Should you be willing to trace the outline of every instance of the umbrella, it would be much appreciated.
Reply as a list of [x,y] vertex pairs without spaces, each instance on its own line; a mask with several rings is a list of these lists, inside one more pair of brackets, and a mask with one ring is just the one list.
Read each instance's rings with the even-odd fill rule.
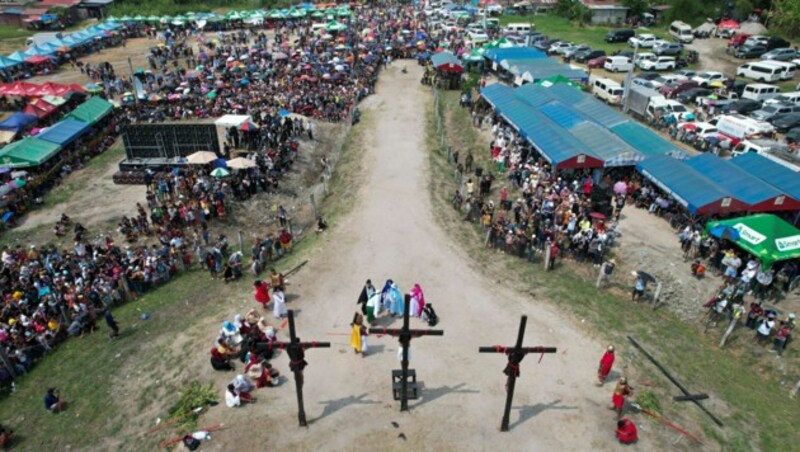
[[14,188],[21,188],[25,186],[27,182],[23,179],[16,179],[14,180],[10,181],[9,180],[8,185]]
[[627,184],[623,181],[618,181],[618,182],[614,184],[613,189],[614,193],[622,195],[625,195],[627,192]]
[[640,277],[646,282],[651,283],[655,283],[656,281],[655,277],[650,274],[646,272],[640,271],[635,271],[631,274],[636,277]]
[[709,233],[714,236],[723,239],[734,241],[739,239],[740,235],[739,231],[730,226],[722,224],[718,224],[709,230]]
[[218,178],[229,176],[230,172],[223,168],[216,168],[211,172],[211,176],[216,177],[220,177]]
[[217,95],[218,95],[216,91],[211,91],[205,96],[209,99],[216,99]]
[[588,215],[592,218],[598,219],[601,220],[605,220],[606,218],[607,217],[603,214],[599,212],[592,212]]
[[285,53],[281,52],[276,52],[278,53],[273,54],[273,59],[277,60],[282,59],[287,59],[288,57],[289,56]]
[[285,109],[281,109],[279,112],[279,114],[282,118],[283,117],[289,116],[290,112],[289,111]]
[[255,124],[254,123],[249,121],[246,121],[239,126],[239,130],[247,132],[252,132],[258,130],[259,127]]
[[227,161],[227,164],[230,169],[242,169],[253,168],[257,165],[252,161],[245,158],[240,157]]
[[189,164],[193,164],[204,165],[212,162],[218,158],[214,152],[206,151],[199,151],[194,153],[187,156],[186,159]]

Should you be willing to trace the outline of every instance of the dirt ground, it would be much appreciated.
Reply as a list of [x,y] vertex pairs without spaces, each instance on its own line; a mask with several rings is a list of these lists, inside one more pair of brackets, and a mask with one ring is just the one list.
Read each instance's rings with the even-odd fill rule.
[[[374,120],[364,139],[366,179],[353,210],[312,253],[309,264],[291,279],[289,307],[298,313],[297,326],[303,340],[330,340],[333,349],[307,351],[305,395],[309,428],[297,429],[294,382],[275,389],[258,390],[259,403],[233,410],[221,405],[212,409],[201,421],[202,425],[227,424],[204,448],[221,451],[234,447],[250,450],[266,444],[281,450],[396,450],[408,448],[434,450],[486,450],[490,445],[511,450],[581,450],[614,447],[613,414],[606,408],[613,387],[598,388],[593,385],[596,363],[605,345],[588,339],[582,327],[571,322],[540,301],[497,286],[467,264],[468,260],[434,222],[428,195],[423,112],[430,96],[416,81],[418,68],[408,65],[412,74],[402,74],[396,66],[382,76],[376,94],[361,106]],[[386,278],[393,278],[405,292],[418,281],[439,313],[445,336],[414,339],[411,362],[423,387],[420,399],[410,402],[411,413],[400,413],[390,391],[390,370],[398,367],[396,340],[388,336],[370,335],[370,352],[364,359],[348,346],[349,323],[358,306],[354,303],[367,277],[380,287]],[[559,354],[547,356],[538,365],[534,356],[523,363],[508,435],[497,432],[504,400],[504,356],[477,354],[478,346],[513,343],[520,313],[530,314],[526,343],[559,346]],[[221,392],[233,373],[216,373],[203,364],[197,376],[215,381]],[[207,347],[192,347],[191,360],[206,363]],[[238,300],[231,301],[227,319],[246,308]],[[288,366],[282,355],[272,363],[285,374]],[[399,321],[383,317],[378,326],[398,326]],[[654,443],[645,435],[636,449],[643,450]],[[205,336],[210,346],[217,331],[212,327]],[[426,328],[421,321],[413,318],[411,327]],[[254,435],[253,425],[260,425],[259,434]]]

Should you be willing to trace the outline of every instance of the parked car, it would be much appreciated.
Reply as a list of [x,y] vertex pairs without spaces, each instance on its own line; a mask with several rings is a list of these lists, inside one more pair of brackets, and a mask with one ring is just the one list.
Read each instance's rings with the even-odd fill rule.
[[631,38],[635,36],[635,30],[629,29],[622,29],[618,30],[613,30],[608,32],[604,40],[609,43],[626,42]]
[[574,56],[574,60],[579,63],[585,63],[592,59],[600,57],[604,57],[607,53],[603,50],[591,50],[589,51],[580,52]]
[[566,50],[574,46],[574,44],[570,42],[564,41],[559,41],[550,46],[548,52],[550,53],[563,55]]
[[800,126],[800,112],[795,112],[791,113],[781,114],[774,116],[771,123],[776,129],[779,133],[784,133],[793,128]]
[[733,79],[731,80],[727,80],[723,83],[726,88],[730,91],[734,92],[741,97],[745,87],[750,83],[745,80]]
[[635,85],[637,85],[656,90],[657,88],[656,84],[649,80],[638,77],[634,78],[633,78],[631,82]]
[[658,77],[652,80],[652,81],[656,86],[658,88],[670,82],[675,81],[679,78],[673,74],[663,74]]
[[790,61],[798,56],[797,51],[791,48],[778,48],[769,51],[760,56],[762,60]]
[[711,83],[716,82],[720,82],[724,83],[728,79],[723,73],[714,71],[706,71],[698,74],[691,79],[698,82],[701,87],[707,87]]
[[786,48],[791,46],[790,42],[780,37],[773,36],[769,38],[765,44],[768,50],[770,50],[782,48]]
[[661,86],[659,90],[663,95],[669,98],[674,97],[683,92],[700,86],[696,81],[691,80],[679,79],[667,83]]
[[791,144],[800,143],[800,127],[796,127],[791,129],[786,133],[786,139],[787,143]]
[[640,34],[640,35],[632,37],[628,40],[628,44],[632,47],[651,48],[658,38],[652,34]]
[[750,112],[750,117],[757,120],[770,122],[776,116],[788,113],[792,113],[800,111],[800,106],[789,104],[764,104],[761,109]]
[[630,58],[623,56],[615,55],[617,56],[612,56],[606,57],[603,67],[607,70],[611,72],[622,72],[631,70],[633,68],[633,64]]
[[675,74],[684,79],[690,79],[697,75],[697,72],[693,70],[684,69],[684,70],[677,71]]
[[534,43],[533,46],[534,47],[545,52],[549,53],[550,48],[561,41],[558,39],[549,39],[545,38]]
[[661,76],[661,74],[657,72],[643,72],[639,74],[638,73],[637,78],[648,80],[648,81],[653,80]]
[[735,33],[729,40],[727,46],[730,49],[734,49],[739,47],[743,45],[747,39],[751,37],[751,35],[744,33]]
[[684,47],[681,44],[677,43],[666,42],[665,44],[661,45],[654,46],[653,50],[656,55],[667,55],[676,56],[680,54]]
[[635,51],[623,50],[621,51],[616,51],[610,54],[610,56],[617,56],[626,57],[632,60],[634,56]]
[[761,108],[762,103],[751,99],[740,99],[736,101],[728,104],[723,107],[722,111],[726,113],[737,113],[741,114],[746,115]]
[[696,87],[684,91],[674,96],[675,99],[684,104],[694,104],[697,97],[705,97],[711,94],[712,91],[706,88]]
[[754,35],[747,38],[741,46],[753,46],[760,45],[766,47],[770,39],[766,36],[758,35]]
[[588,68],[593,69],[604,68],[606,59],[608,57],[604,56],[600,56],[595,58],[588,60],[587,64]]
[[588,45],[583,44],[579,45],[575,45],[566,49],[563,54],[564,60],[567,61],[571,60],[578,53],[584,51],[589,51],[592,49]]
[[767,48],[762,45],[754,45],[752,46],[746,45],[739,48],[734,52],[734,56],[738,58],[745,59],[756,58],[761,56],[767,52]]

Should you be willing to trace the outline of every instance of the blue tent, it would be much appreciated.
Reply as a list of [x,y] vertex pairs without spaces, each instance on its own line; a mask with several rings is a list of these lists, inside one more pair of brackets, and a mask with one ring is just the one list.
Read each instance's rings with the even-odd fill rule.
[[800,174],[764,156],[751,152],[739,156],[729,161],[733,164],[775,187],[790,197],[796,200],[800,200]]
[[743,212],[749,210],[749,205],[736,199],[726,190],[704,175],[678,160],[666,155],[660,155],[647,158],[636,166],[637,170],[645,177],[693,214],[713,214],[735,212]]
[[645,156],[649,156],[667,154],[680,159],[684,159],[688,157],[684,152],[667,140],[648,128],[634,121],[627,121],[612,127],[609,129],[635,148]]
[[540,50],[532,47],[510,47],[506,48],[495,48],[487,50],[483,56],[497,63],[507,59],[516,59],[539,60],[547,58],[546,54]]
[[22,63],[16,61],[4,56],[0,56],[0,69],[4,69],[16,66]]
[[24,61],[28,56],[23,53],[24,52],[18,51],[7,56],[7,58],[18,63],[23,63]]
[[686,161],[687,166],[701,173],[714,181],[738,199],[749,205],[751,211],[758,212],[792,210],[800,208],[800,201],[786,198],[784,194],[776,188],[729,161],[712,154],[701,154]]
[[57,123],[50,127],[45,131],[36,136],[40,139],[63,146],[67,145],[90,130],[90,124],[80,121],[74,119],[68,118]]
[[23,113],[14,113],[0,123],[0,130],[13,131],[18,131],[24,128],[37,122],[37,116]]
[[44,56],[49,56],[55,53],[55,51],[39,46],[35,45],[30,47],[23,53],[26,57],[26,58],[39,55]]

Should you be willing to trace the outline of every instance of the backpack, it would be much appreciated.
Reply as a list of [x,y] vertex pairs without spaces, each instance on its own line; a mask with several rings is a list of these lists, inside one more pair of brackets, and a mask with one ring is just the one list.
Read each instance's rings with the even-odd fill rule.
[[183,443],[185,447],[191,451],[198,449],[201,443],[201,441],[195,438],[191,435],[186,435],[183,439]]

